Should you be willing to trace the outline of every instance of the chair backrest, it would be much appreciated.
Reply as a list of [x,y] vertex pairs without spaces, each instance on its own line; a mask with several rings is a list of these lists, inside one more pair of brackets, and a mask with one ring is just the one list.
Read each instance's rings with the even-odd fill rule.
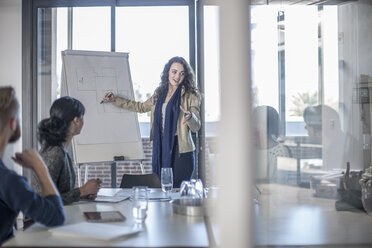
[[157,174],[153,173],[151,174],[139,174],[141,175],[133,174],[124,174],[120,185],[121,188],[131,188],[134,186],[147,186],[150,188],[161,188],[161,183],[159,178]]

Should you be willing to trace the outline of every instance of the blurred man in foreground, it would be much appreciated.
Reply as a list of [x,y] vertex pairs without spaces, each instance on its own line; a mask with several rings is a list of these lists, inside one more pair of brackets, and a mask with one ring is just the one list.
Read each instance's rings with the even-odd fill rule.
[[33,149],[27,149],[20,153],[16,153],[12,159],[20,165],[35,171],[40,181],[42,188],[42,196],[37,195],[27,182],[25,178],[8,169],[3,162],[3,156],[7,145],[16,141],[20,138],[19,112],[19,104],[15,96],[14,88],[8,87],[0,87],[0,221],[0,245],[6,240],[13,236],[13,227],[17,217],[20,212],[36,221],[48,226],[53,226],[62,225],[65,220],[65,216],[61,199],[50,177],[47,169],[37,152]]

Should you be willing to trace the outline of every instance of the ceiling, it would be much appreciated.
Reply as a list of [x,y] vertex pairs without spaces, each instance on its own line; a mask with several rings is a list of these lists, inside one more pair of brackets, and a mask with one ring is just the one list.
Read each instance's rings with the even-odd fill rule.
[[355,2],[359,0],[251,0],[251,4],[254,5],[268,5],[266,4],[273,5],[279,5],[277,4],[284,5],[338,5],[350,2]]

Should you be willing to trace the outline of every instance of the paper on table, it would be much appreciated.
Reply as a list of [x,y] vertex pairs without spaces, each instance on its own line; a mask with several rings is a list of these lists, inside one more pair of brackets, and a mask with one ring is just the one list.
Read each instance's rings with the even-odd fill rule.
[[94,201],[97,202],[110,202],[114,203],[119,202],[125,200],[129,198],[129,196],[110,196],[98,195]]
[[122,189],[122,190],[115,193],[116,198],[117,197],[121,196],[119,197],[125,197],[123,196],[130,197],[132,194],[132,189]]
[[125,200],[129,198],[130,197],[126,195],[122,195],[118,194],[124,189],[116,188],[101,188],[98,193],[98,195],[94,201],[97,202],[113,202],[111,203],[119,202]]
[[[100,188],[98,192],[98,195],[111,196],[117,196],[115,195],[122,191],[124,190],[121,188]],[[116,195],[119,196],[121,195]]]
[[[167,201],[171,200],[171,197],[166,195],[167,194],[163,192],[159,189],[149,189],[148,192],[148,199],[151,201]],[[124,189],[120,191],[118,191],[115,195],[115,197],[131,197],[132,195],[132,189]]]
[[120,237],[137,233],[143,230],[141,227],[125,226],[108,224],[96,223],[81,222],[81,223],[66,225],[50,229],[49,231],[54,235],[67,236],[74,237],[89,238],[103,240],[107,240],[105,241],[116,239]]

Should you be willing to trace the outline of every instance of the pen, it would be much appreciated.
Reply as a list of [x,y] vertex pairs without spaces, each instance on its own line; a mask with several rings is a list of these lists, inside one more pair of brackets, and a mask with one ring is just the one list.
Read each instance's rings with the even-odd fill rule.
[[[112,96],[113,93],[111,91],[107,96],[108,98]],[[105,101],[106,100],[101,100],[100,104],[103,104]]]

